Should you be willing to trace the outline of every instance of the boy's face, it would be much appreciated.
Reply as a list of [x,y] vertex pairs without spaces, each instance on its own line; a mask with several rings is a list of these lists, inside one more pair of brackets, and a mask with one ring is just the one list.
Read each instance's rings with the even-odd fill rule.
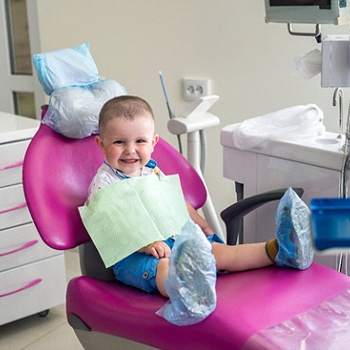
[[107,162],[114,168],[130,176],[140,176],[142,167],[146,165],[151,157],[152,150],[158,141],[159,137],[154,131],[154,122],[151,115],[147,112],[137,117],[133,121],[125,118],[113,118],[108,122],[104,135],[96,137],[96,141],[102,152],[106,157]]

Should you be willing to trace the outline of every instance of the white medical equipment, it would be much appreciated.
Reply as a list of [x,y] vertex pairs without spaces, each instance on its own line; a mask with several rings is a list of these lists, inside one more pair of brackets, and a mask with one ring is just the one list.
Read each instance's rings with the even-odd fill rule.
[[[289,33],[292,35],[314,36],[318,42],[321,42],[321,24],[331,24],[340,25],[350,23],[349,8],[346,0],[306,0],[302,1],[298,0],[265,0],[266,22],[287,23]],[[291,23],[308,24],[316,24],[316,28],[314,33],[302,32],[294,32]]]
[[[218,117],[212,114],[207,112],[211,107],[220,97],[215,95],[201,97],[191,104],[176,117],[173,113],[171,109],[163,78],[162,72],[158,71],[169,114],[168,129],[171,133],[177,136],[180,154],[182,152],[181,135],[187,134],[187,159],[199,174],[203,181],[206,187],[207,186],[204,179],[204,173],[206,157],[206,147],[205,129],[218,125],[220,121]],[[208,191],[207,192],[207,199],[202,209],[204,216],[219,237],[225,240],[215,209]]]
[[327,35],[322,42],[322,59],[321,82],[321,86],[334,88],[341,87],[350,87],[350,36],[348,35]]
[[[206,142],[204,131],[206,129],[217,125],[221,122],[218,117],[212,114],[207,112],[212,105],[219,99],[220,96],[212,95],[201,97],[195,101],[187,108],[176,117],[172,118],[168,121],[168,130],[173,134],[179,136],[185,134],[187,135],[187,159],[196,170],[203,180],[205,184],[204,177]],[[206,204],[201,208],[206,219],[217,234],[223,239],[225,239],[210,196],[208,191]]]
[[336,24],[336,25],[349,23],[350,21],[347,0],[306,0],[302,1],[298,0],[265,0],[266,22],[289,23],[299,23],[322,24]]

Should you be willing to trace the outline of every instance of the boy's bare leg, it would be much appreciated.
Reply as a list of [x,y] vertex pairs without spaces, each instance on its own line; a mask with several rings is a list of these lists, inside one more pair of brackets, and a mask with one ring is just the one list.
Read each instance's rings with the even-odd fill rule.
[[212,245],[212,252],[215,258],[217,270],[222,270],[230,272],[236,272],[265,267],[273,264],[272,260],[268,256],[266,252],[266,243],[256,243],[246,244],[231,246],[214,242]]
[[164,258],[160,259],[157,265],[156,280],[156,284],[160,293],[165,297],[169,297],[168,296],[165,290],[164,283],[166,278],[167,278],[169,270],[169,259],[167,258]]
[[[215,258],[217,270],[222,270],[230,272],[237,272],[264,267],[274,264],[268,256],[266,252],[266,243],[258,243],[246,244],[231,246],[214,242],[212,245],[212,252]],[[164,286],[164,282],[168,275],[169,269],[169,258],[161,258],[157,266],[156,283],[160,292],[163,296],[168,297]]]

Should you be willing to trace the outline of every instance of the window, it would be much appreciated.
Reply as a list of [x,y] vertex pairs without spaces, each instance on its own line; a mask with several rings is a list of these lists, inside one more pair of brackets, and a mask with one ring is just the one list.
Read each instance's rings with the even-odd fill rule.
[[33,69],[32,60],[33,52],[39,53],[39,40],[37,20],[36,1],[30,0],[0,0],[0,22],[6,23],[6,26],[1,26],[0,31],[0,62],[3,62],[0,66],[0,110],[6,112],[33,118],[40,118],[40,106],[45,103],[44,94],[35,74],[33,77]]

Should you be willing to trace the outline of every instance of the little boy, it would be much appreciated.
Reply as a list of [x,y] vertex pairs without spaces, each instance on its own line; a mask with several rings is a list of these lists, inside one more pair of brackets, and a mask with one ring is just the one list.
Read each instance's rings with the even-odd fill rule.
[[[100,112],[99,127],[99,134],[96,138],[97,145],[105,156],[105,161],[100,167],[89,188],[87,204],[96,193],[103,188],[118,181],[132,177],[147,176],[155,176],[159,171],[155,161],[151,159],[151,155],[160,137],[155,133],[155,127],[153,111],[147,102],[136,96],[120,96],[107,101]],[[262,243],[244,244],[233,246],[225,245],[216,235],[208,223],[190,204],[186,203],[190,217],[201,229],[208,239],[212,246],[212,253],[215,259],[217,271],[235,272],[268,266],[276,263],[281,266],[285,266],[281,258],[288,259],[288,266],[300,268],[297,262],[303,254],[307,253],[307,257],[311,264],[312,256],[310,237],[301,252],[298,246],[290,254],[278,245],[278,238]],[[155,242],[147,245],[118,262],[112,267],[117,279],[122,282],[148,292],[158,292],[167,297],[164,282],[168,275],[169,259],[174,242],[173,237],[166,240]],[[294,258],[293,253],[299,251],[299,256]]]

